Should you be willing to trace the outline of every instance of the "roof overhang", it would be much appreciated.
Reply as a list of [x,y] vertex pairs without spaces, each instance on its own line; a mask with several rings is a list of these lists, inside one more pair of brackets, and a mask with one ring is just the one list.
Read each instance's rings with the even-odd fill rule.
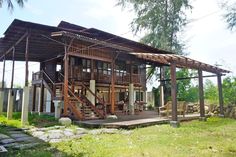
[[182,68],[194,69],[198,70],[200,69],[204,71],[214,73],[221,74],[226,73],[230,73],[230,71],[219,68],[215,66],[210,65],[202,62],[196,61],[198,60],[191,59],[187,57],[174,54],[162,54],[144,53],[133,53],[131,54],[141,59],[149,62],[165,64],[165,65],[169,65],[174,62],[175,62],[177,67]]

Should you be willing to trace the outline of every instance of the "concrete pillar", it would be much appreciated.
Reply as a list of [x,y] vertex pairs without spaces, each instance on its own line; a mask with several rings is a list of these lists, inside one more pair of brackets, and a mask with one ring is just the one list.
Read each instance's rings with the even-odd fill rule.
[[55,118],[58,119],[60,118],[61,114],[62,101],[58,100],[54,100],[53,102],[55,107]]
[[30,87],[26,86],[23,88],[23,93],[22,106],[21,119],[21,123],[23,127],[25,125],[28,124],[28,118],[29,102],[29,88]]
[[129,86],[129,110],[131,115],[134,115],[134,84],[130,83]]
[[12,119],[13,109],[14,97],[14,93],[12,89],[10,89],[8,95],[8,99],[7,114],[7,119],[9,119],[7,120]]
[[[91,91],[95,94],[96,90],[95,92],[96,85],[95,80],[90,80],[90,87],[89,87]],[[90,100],[91,103],[95,105],[95,97],[89,92],[88,91],[88,95],[87,95],[89,100]]]
[[163,82],[161,82],[160,85],[160,106],[164,106],[164,89]]
[[4,91],[0,91],[0,116],[2,114],[3,110],[4,96]]
[[[160,83],[160,106],[164,106],[164,82],[162,81]],[[165,67],[161,67],[160,70],[160,80],[163,80],[165,79]]]

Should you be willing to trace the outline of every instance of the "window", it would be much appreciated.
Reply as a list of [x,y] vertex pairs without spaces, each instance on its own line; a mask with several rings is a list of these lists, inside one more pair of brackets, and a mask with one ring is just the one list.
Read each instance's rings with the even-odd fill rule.
[[86,59],[82,59],[83,72],[87,72],[90,73],[91,71],[91,60]]
[[98,61],[97,62],[97,70],[99,74],[110,75],[111,75],[111,64],[109,63]]
[[135,96],[135,100],[138,101],[143,101],[143,92],[136,91]]
[[126,76],[127,72],[126,67],[126,63],[124,62],[117,62],[116,64],[115,73],[116,71],[116,76]]

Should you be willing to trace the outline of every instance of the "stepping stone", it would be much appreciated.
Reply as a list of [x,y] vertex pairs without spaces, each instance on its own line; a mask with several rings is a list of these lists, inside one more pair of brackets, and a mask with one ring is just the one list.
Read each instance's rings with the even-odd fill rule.
[[32,148],[40,144],[41,143],[30,143],[28,144],[18,144],[15,146],[13,148],[21,150],[26,149]]
[[29,135],[22,133],[18,133],[20,134],[10,134],[11,137],[14,138],[29,137],[31,137]]
[[0,143],[5,144],[11,143],[15,142],[15,140],[11,138],[7,138],[9,139],[4,139],[0,141]]
[[41,131],[36,131],[31,134],[35,137],[39,137],[45,134],[45,132]]
[[38,140],[36,138],[32,137],[22,137],[14,139],[17,141],[15,142],[35,142]]
[[0,134],[0,140],[3,139],[10,138],[10,137],[4,134]]
[[11,148],[18,145],[18,143],[10,143],[2,145],[7,148]]
[[0,146],[0,155],[1,157],[6,156],[7,152],[8,152],[6,148],[4,146]]

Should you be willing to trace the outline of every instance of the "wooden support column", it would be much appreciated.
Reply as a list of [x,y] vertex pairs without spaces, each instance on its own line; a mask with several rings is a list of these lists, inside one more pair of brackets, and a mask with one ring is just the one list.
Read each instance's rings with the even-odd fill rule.
[[14,80],[14,76],[15,62],[15,47],[13,47],[12,58],[12,70],[11,83],[11,87],[10,87],[12,91]]
[[65,45],[65,49],[64,64],[64,116],[67,116],[67,110],[69,101],[68,96],[68,87],[69,89],[68,84],[68,74],[69,62],[69,58],[67,50],[67,48]]
[[36,103],[35,105],[36,101],[36,85],[33,85],[33,92],[32,105],[32,111],[36,111]]
[[114,71],[115,66],[115,62],[114,60],[111,64],[112,73],[111,78],[111,114],[114,114],[115,110],[115,69]]
[[5,74],[5,64],[6,60],[5,59],[5,55],[4,57],[3,63],[3,67],[2,80],[2,92],[4,88]]
[[42,112],[43,112],[44,100],[44,85],[42,81],[40,88],[41,88],[40,91],[40,104],[39,113]]
[[205,115],[204,100],[204,95],[203,82],[203,78],[202,71],[200,68],[198,71],[199,86],[199,96],[200,110],[200,119],[198,120],[205,121],[206,119]]
[[28,82],[29,70],[28,63],[29,49],[29,34],[26,38],[26,42],[25,57],[25,87],[28,87]]
[[219,99],[220,112],[220,116],[223,117],[224,117],[224,108],[223,110],[224,103],[223,98],[222,85],[221,74],[217,74],[218,89]]
[[179,127],[179,123],[177,115],[177,91],[176,76],[176,64],[177,63],[173,62],[171,64],[171,89],[172,105],[172,120],[171,118],[170,125],[173,127]]
[[95,80],[95,76],[94,72],[95,66],[95,60],[91,59],[91,80]]

